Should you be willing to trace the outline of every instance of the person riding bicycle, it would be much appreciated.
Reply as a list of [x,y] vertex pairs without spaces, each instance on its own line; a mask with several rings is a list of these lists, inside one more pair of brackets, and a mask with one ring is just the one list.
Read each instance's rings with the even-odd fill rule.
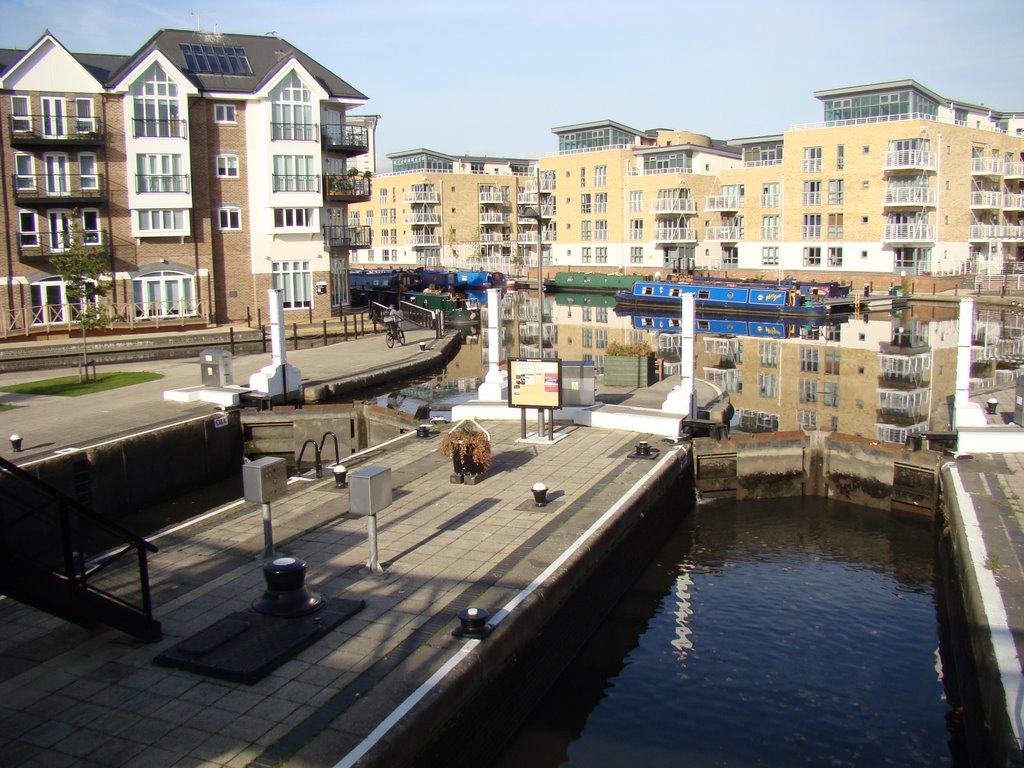
[[394,306],[392,304],[383,316],[383,321],[388,330],[393,333],[397,330],[399,324],[402,318],[400,312],[398,312]]

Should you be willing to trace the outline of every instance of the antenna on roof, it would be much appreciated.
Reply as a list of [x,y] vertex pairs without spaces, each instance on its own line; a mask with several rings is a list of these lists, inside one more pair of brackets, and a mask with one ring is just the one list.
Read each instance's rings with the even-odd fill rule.
[[189,9],[189,15],[195,19],[195,30],[197,33],[201,31],[201,12]]

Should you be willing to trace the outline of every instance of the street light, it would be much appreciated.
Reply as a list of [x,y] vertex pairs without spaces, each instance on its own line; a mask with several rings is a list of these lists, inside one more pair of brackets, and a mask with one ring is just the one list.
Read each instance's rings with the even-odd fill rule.
[[543,281],[542,277],[543,271],[543,240],[542,236],[543,220],[541,206],[541,175],[538,163],[536,171],[537,197],[537,207],[525,206],[521,212],[522,216],[534,219],[537,224],[538,262],[537,284],[538,318],[538,327],[539,357],[543,357]]

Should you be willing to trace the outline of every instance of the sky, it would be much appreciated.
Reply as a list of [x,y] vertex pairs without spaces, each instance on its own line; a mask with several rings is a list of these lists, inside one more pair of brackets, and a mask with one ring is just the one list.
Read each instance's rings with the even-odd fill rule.
[[639,130],[663,128],[692,131],[720,139],[779,134],[796,124],[821,121],[822,111],[813,91],[910,78],[943,96],[1008,111],[1024,111],[1024,48],[1008,30],[1024,30],[1023,0],[732,0],[724,4],[701,0],[672,0],[643,4],[604,0],[519,0],[515,3],[465,0],[241,0],[0,0],[0,48],[26,48],[48,29],[72,52],[130,54],[161,28],[277,35],[307,53],[370,98],[357,112],[380,115],[377,132],[378,170],[387,170],[386,153],[425,148],[445,153],[530,158],[557,152],[553,127],[609,119]]

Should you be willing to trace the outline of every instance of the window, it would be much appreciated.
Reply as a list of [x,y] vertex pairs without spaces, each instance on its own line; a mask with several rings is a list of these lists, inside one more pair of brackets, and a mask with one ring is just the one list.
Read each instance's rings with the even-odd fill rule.
[[222,154],[216,156],[216,174],[218,178],[239,178],[239,164],[238,155],[232,154]]
[[283,305],[284,309],[292,309],[311,306],[312,284],[312,274],[309,261],[272,262],[272,287],[282,292]]
[[630,212],[635,213],[643,213],[643,191],[630,191]]
[[180,48],[185,60],[186,67],[190,72],[201,73],[213,73],[231,75],[253,75],[244,48],[228,46],[181,43]]
[[599,349],[605,349],[608,345],[608,332],[606,328],[595,329],[595,338],[596,336],[595,346]]
[[136,317],[192,316],[196,314],[196,304],[194,300],[194,276],[180,272],[158,271],[149,273],[134,279],[132,288]]
[[800,429],[807,430],[817,430],[817,413],[814,411],[798,410],[797,415],[798,425]]
[[139,154],[137,158],[137,192],[141,193],[160,192],[188,192],[187,175],[182,172],[182,155],[176,154]]
[[138,211],[138,229],[143,233],[186,233],[185,211],[180,209],[145,209]]
[[608,197],[607,193],[596,193],[594,197],[594,213],[607,213],[608,207]]
[[608,235],[607,220],[597,220],[595,223],[595,240],[600,241],[607,241]]
[[276,208],[274,211],[274,228],[281,229],[295,228],[300,229],[308,228],[312,226],[312,220],[311,209],[301,208]]
[[86,97],[78,97],[74,99],[75,109],[75,123],[74,127],[77,134],[88,134],[96,131],[96,121],[93,112],[93,99]]
[[272,140],[304,141],[317,141],[319,137],[315,129],[313,118],[312,92],[295,73],[291,71],[270,93],[272,129],[271,136]]
[[586,169],[582,167],[580,169],[580,187],[585,189],[586,185]]
[[802,238],[809,240],[820,240],[822,235],[822,218],[821,214],[803,214]]
[[218,211],[219,228],[224,231],[241,230],[241,208],[233,206],[220,207]]
[[779,247],[762,247],[762,255],[761,262],[762,266],[777,266],[779,263]]
[[583,220],[581,223],[581,241],[587,241],[591,240],[591,224],[592,224],[590,220]]
[[761,232],[761,239],[774,241],[780,239],[780,218],[778,214],[767,215],[762,217]]
[[35,212],[22,210],[18,212],[19,230],[19,246],[23,248],[37,247],[40,245],[37,218]]
[[180,108],[177,84],[169,78],[159,64],[154,63],[145,74],[136,81],[131,88],[134,108],[134,137],[168,138],[185,137],[184,122],[180,117]]
[[95,153],[80,153],[78,157],[80,176],[80,188],[83,190],[99,190],[99,178],[97,170],[97,161]]
[[644,239],[643,219],[630,219],[630,241],[640,241]]
[[842,239],[844,236],[844,215],[841,213],[830,213],[827,219],[828,224],[827,231],[827,237],[830,239]]
[[98,209],[83,209],[81,212],[81,232],[82,244],[87,245],[99,245],[102,241],[102,234],[100,228],[100,217]]
[[236,105],[232,104],[214,104],[214,123],[226,123],[233,124],[237,123]]
[[822,171],[822,149],[819,145],[818,147],[808,147],[804,148],[802,167],[803,172],[812,173]]
[[630,264],[643,264],[643,247],[631,247],[630,254]]
[[273,159],[273,192],[319,192],[319,175],[316,171],[315,159],[313,156],[275,155]]
[[838,376],[840,373],[840,350],[836,349],[828,349],[825,351],[824,370],[824,374]]
[[845,146],[841,144],[837,145],[836,152],[836,158],[837,156],[836,165],[836,170],[844,170],[845,162]]
[[779,346],[778,342],[772,341],[759,342],[759,355],[760,363],[762,367],[774,368],[778,367],[779,355]]
[[824,405],[828,407],[839,407],[839,391],[840,387],[839,382],[825,382],[823,387],[822,398]]
[[804,181],[803,186],[802,204],[805,206],[820,206],[822,202],[821,185],[821,180],[812,180],[810,181]]
[[11,131],[15,133],[32,133],[32,123],[29,97],[22,95],[11,95]]
[[582,247],[582,263],[587,264],[591,262],[591,247]]
[[762,192],[762,196],[761,203],[762,207],[769,208],[778,207],[780,202],[780,182],[763,183]]
[[808,267],[821,267],[821,247],[805,247],[803,250],[803,266]]
[[607,166],[601,165],[599,166],[595,166],[594,171],[594,175],[593,186],[598,187],[603,187],[607,185]]
[[596,263],[603,264],[607,263],[608,256],[607,255],[608,247],[597,247],[595,250],[595,257]]
[[774,373],[758,373],[758,386],[760,395],[763,397],[773,398],[778,396],[778,374]]
[[580,197],[580,206],[581,214],[591,214],[591,193],[583,193]]
[[833,179],[828,181],[828,201],[829,205],[840,205],[844,203],[844,181],[841,179]]
[[817,402],[817,381],[813,379],[801,379],[798,381],[799,397],[799,402],[804,404]]
[[829,247],[827,255],[828,257],[828,267],[843,267],[843,247]]
[[805,347],[800,347],[800,370],[803,372],[817,372],[819,369],[819,356],[818,349],[814,347]]
[[15,155],[15,190],[32,190],[36,188],[36,181],[34,173],[34,159],[32,155],[19,153]]

